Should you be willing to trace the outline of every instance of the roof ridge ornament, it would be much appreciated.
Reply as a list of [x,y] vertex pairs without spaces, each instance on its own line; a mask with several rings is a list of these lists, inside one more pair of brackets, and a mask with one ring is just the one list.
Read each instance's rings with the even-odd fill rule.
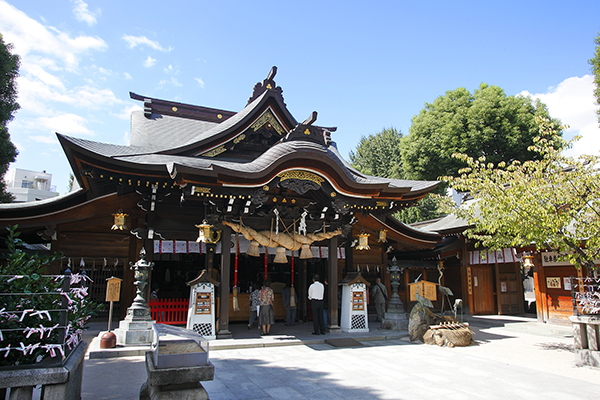
[[338,129],[334,127],[321,127],[312,124],[316,122],[318,113],[314,110],[307,119],[294,127],[283,140],[284,142],[298,140],[311,141],[322,145],[326,147],[330,146],[332,142],[331,137],[331,132],[334,132]]
[[276,85],[274,78],[277,72],[277,67],[273,66],[270,71],[266,79],[261,82],[256,83],[253,89],[253,92],[251,96],[248,100],[248,104],[253,101],[261,95],[268,90],[274,90],[281,98],[283,103],[282,88]]

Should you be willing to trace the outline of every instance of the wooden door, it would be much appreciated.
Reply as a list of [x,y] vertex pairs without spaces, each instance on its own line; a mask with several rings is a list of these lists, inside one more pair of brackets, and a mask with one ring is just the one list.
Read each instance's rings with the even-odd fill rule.
[[494,291],[492,266],[472,266],[473,298],[473,314],[496,314],[494,299]]
[[517,315],[523,313],[523,299],[522,290],[520,290],[518,285],[522,285],[520,274],[515,273],[509,274],[499,274],[500,287],[498,292],[499,300],[500,314],[509,315]]

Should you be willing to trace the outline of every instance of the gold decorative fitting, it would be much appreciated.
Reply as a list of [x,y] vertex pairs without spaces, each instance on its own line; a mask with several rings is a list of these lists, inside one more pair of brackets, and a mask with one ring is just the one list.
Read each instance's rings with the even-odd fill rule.
[[387,230],[385,229],[380,229],[378,235],[378,239],[377,241],[381,243],[386,243],[387,241]]
[[272,201],[275,202],[277,202],[277,198],[275,197],[273,197]]
[[269,191],[270,189],[268,185],[264,185],[266,186],[263,186],[263,190],[265,191]]
[[200,155],[207,157],[214,157],[226,151],[227,149],[222,145],[220,146],[203,154]]
[[178,110],[178,108],[174,106],[173,108],[172,106],[172,111],[175,112],[179,111]]
[[222,114],[217,114],[217,118],[220,119],[224,118],[223,117]]
[[336,197],[337,195],[337,193],[335,192],[331,192],[330,195],[332,197]]
[[268,89],[272,89],[272,86],[269,82],[266,87]]
[[310,131],[307,127],[304,132],[305,135],[310,135]]
[[194,225],[199,229],[199,236],[195,242],[202,242],[210,244],[216,243],[220,240],[222,231],[212,231],[212,225],[208,224],[206,220],[203,220],[202,224],[198,225]]
[[266,124],[269,124],[271,128],[274,128],[277,133],[281,136],[285,134],[286,132],[282,125],[278,121],[270,109],[268,109],[249,127],[255,131],[255,132],[259,129]]
[[287,203],[287,199],[286,201],[285,197],[282,201],[282,203]]
[[297,200],[293,199],[291,200],[292,204],[295,204],[297,202],[295,201]]
[[356,248],[356,250],[370,250],[370,246],[368,244],[368,237],[371,235],[363,231],[359,235],[359,243]]
[[113,214],[114,219],[114,223],[111,229],[112,230],[126,230],[128,229],[126,225],[125,224],[125,218],[129,215],[125,213],[120,209],[118,212]]
[[326,180],[313,173],[305,171],[299,170],[289,171],[283,172],[277,175],[280,179],[282,181],[289,179],[305,180],[310,181],[316,183],[320,186]]

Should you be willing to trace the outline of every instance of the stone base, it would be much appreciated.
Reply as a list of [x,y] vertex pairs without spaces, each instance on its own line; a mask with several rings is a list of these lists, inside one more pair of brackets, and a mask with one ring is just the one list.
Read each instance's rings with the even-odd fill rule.
[[41,398],[43,400],[63,399],[66,400],[79,400],[81,397],[81,388],[83,372],[83,363],[87,342],[81,341],[71,353],[60,367],[47,368],[16,369],[12,370],[0,371],[0,388],[11,388],[10,399],[31,399],[34,386],[41,385],[43,394]]
[[332,325],[328,327],[326,327],[326,331],[330,333],[337,333],[342,332],[342,330],[340,326],[336,325]]
[[119,322],[119,327],[113,331],[117,337],[117,344],[126,346],[129,345],[146,345],[151,344],[153,332],[152,326],[154,321],[132,321],[124,320]]
[[408,317],[406,313],[392,313],[386,312],[385,317],[381,323],[380,329],[395,331],[404,331],[408,329]]
[[189,367],[165,368],[159,369],[155,368],[152,352],[146,352],[146,365],[148,377],[147,381],[142,386],[140,390],[140,400],[165,400],[169,399],[186,400],[209,400],[208,394],[200,382],[214,380],[214,365],[212,364]]
[[600,369],[600,351],[594,351],[586,349],[576,349],[575,352],[576,365],[583,365],[595,367]]

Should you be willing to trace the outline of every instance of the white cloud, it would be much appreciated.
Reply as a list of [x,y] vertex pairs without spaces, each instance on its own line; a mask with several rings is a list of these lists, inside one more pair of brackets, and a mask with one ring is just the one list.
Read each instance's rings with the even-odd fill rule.
[[46,136],[38,135],[36,136],[30,136],[29,139],[37,143],[52,144],[58,144],[57,139],[54,135],[50,136],[51,135]]
[[79,115],[68,113],[50,117],[40,117],[36,119],[36,123],[40,127],[46,128],[52,132],[57,132],[65,134],[78,134],[90,136],[94,134],[86,126],[87,120]]
[[155,64],[157,60],[149,56],[148,57],[143,63],[143,66],[147,68],[151,67]]
[[180,87],[184,86],[180,83],[178,81],[175,77],[170,78],[172,79],[166,80],[162,80],[159,82],[159,86],[162,87],[167,85],[171,85],[175,87]]
[[46,57],[49,57],[54,68],[60,68],[59,65],[63,65],[67,69],[72,71],[76,69],[81,56],[89,51],[98,51],[106,49],[107,45],[101,38],[81,35],[74,37],[53,27],[48,27],[43,25],[16,8],[0,0],[0,30],[6,42],[14,44],[16,53],[22,57],[21,63],[23,68],[29,63],[34,63],[41,60],[48,66]]
[[570,126],[565,132],[567,138],[577,134],[583,137],[566,153],[570,155],[576,155],[587,154],[598,155],[600,151],[600,128],[598,123],[596,111],[598,106],[593,95],[594,86],[592,74],[583,76],[567,78],[555,87],[550,87],[546,93],[531,94],[527,91],[520,93],[525,96],[529,95],[534,99],[539,99],[548,106],[549,113],[552,117],[560,119],[562,123]]
[[194,78],[197,82],[201,88],[204,88],[205,85],[202,79],[198,78]]
[[75,17],[78,21],[87,23],[90,27],[95,25],[97,22],[96,16],[100,16],[100,9],[94,12],[88,11],[88,4],[81,0],[73,0],[74,5],[73,12]]
[[136,104],[134,105],[128,106],[122,109],[121,112],[112,114],[116,117],[125,120],[129,120],[133,111],[139,110],[143,110],[143,108]]
[[171,47],[165,48],[159,44],[159,42],[150,39],[145,36],[139,36],[125,35],[121,38],[126,41],[129,48],[134,48],[138,46],[142,46],[144,45],[156,50],[166,52],[173,50]]
[[132,77],[129,73],[125,72],[123,74],[125,78],[125,79],[130,80],[132,79]]

